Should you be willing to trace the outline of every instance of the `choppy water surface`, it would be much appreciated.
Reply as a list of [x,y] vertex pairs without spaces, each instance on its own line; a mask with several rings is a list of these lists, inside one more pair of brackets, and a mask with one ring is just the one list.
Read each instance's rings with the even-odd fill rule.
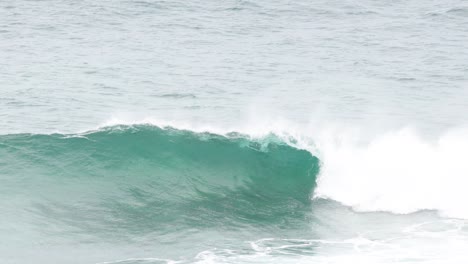
[[468,139],[466,116],[468,109],[468,3],[462,1],[122,1],[21,0],[0,2],[0,238],[0,263],[444,263],[462,263],[468,261],[468,211],[465,205],[468,168],[465,161]]

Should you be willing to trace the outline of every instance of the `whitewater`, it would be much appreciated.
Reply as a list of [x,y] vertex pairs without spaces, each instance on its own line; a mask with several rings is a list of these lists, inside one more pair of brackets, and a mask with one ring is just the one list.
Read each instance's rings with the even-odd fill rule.
[[107,264],[192,263],[357,263],[456,264],[468,262],[468,195],[467,191],[468,109],[468,7],[465,1],[282,1],[206,1],[108,0],[75,2],[67,0],[0,2],[0,263],[84,263]]

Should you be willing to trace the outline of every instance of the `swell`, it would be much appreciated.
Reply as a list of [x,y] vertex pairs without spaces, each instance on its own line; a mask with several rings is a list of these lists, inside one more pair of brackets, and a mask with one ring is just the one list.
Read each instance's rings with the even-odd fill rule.
[[18,134],[0,136],[0,177],[2,181],[0,188],[0,205],[13,218],[3,224],[14,225],[21,217],[16,208],[21,208],[34,219],[42,219],[45,230],[51,225],[56,232],[58,226],[71,227],[75,230],[111,231],[116,227],[135,232],[167,232],[175,227],[207,227],[219,224],[230,225],[278,223],[290,219],[294,219],[309,207],[319,168],[319,160],[308,152],[291,147],[273,135],[257,140],[235,133],[225,136],[144,125],[130,126],[115,126],[77,135],[54,134],[50,135]]

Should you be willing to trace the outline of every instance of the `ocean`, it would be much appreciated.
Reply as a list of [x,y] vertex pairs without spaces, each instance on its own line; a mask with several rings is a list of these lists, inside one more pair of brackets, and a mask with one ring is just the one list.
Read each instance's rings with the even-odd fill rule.
[[461,0],[435,1],[308,0],[248,1],[68,0],[0,1],[0,263],[144,264],[157,263],[352,263],[459,264],[468,262],[468,161],[468,121],[468,2]]

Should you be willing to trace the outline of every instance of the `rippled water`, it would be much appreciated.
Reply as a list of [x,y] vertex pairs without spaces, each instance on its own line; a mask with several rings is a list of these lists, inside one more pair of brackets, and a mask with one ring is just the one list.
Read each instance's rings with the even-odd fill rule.
[[306,123],[312,117],[327,120],[342,120],[384,123],[394,125],[414,125],[435,128],[457,125],[465,119],[467,89],[468,35],[464,29],[468,26],[468,6],[462,1],[274,1],[108,1],[4,1],[0,3],[1,30],[0,55],[1,105],[2,133],[61,130],[69,132],[94,127],[114,116],[131,119],[152,117],[195,122],[225,124],[249,118],[257,119],[278,117]]

